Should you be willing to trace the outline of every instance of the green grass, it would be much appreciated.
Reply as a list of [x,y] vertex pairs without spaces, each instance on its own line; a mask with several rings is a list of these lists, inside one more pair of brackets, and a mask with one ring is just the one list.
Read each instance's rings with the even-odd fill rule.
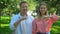
[[60,33],[60,21],[56,22],[55,22],[52,27],[51,32],[51,34],[56,34]]
[[8,26],[10,25],[8,24],[1,24],[1,27]]
[[[10,28],[9,28],[9,23],[10,23],[11,17],[1,17],[1,23],[0,24],[1,27],[0,29],[1,34],[11,34],[12,30],[10,30]],[[51,34],[60,34],[60,18],[59,19],[57,22],[56,22],[52,25],[52,28],[51,28]],[[60,17],[60,16],[59,16]]]
[[[60,21],[55,23],[54,23],[51,30],[51,34],[56,34],[60,33]],[[10,24],[1,24],[1,32],[2,34],[6,34],[7,32],[7,34],[11,34],[12,31],[10,30],[9,25]],[[4,33],[3,33],[3,32],[4,32]]]
[[1,24],[9,24],[11,19],[11,17],[6,17],[0,16],[1,19],[0,20],[1,20],[0,23]]

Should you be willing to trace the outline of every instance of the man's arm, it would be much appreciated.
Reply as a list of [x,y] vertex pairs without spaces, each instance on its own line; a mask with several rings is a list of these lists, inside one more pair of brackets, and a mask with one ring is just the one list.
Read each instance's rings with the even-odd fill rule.
[[19,19],[15,16],[13,16],[10,23],[10,27],[13,31],[15,29],[22,20],[26,19],[26,17],[22,17],[22,18],[18,20]]
[[21,21],[26,19],[26,17],[24,17],[20,19],[14,23],[14,25],[16,28]]

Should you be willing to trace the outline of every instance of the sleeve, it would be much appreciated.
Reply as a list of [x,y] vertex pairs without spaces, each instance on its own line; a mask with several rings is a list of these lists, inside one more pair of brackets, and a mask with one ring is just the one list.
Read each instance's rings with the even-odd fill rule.
[[57,15],[53,15],[51,18],[53,22],[57,21],[58,20],[58,16]]
[[16,16],[13,16],[11,19],[10,26],[11,31],[12,30],[16,29],[14,25],[14,24],[17,20]]
[[34,17],[32,15],[31,18],[32,22],[34,19]]
[[33,21],[32,26],[32,34],[36,34],[36,25],[35,21]]

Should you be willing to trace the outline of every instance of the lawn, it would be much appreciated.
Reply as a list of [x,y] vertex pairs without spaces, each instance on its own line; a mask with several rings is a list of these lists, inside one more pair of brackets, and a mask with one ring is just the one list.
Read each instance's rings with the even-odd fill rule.
[[[0,26],[1,26],[0,30],[1,34],[11,34],[12,30],[10,30],[9,25],[11,18],[12,17],[1,17],[1,22]],[[51,34],[60,34],[60,17],[59,20],[53,24],[51,31]]]

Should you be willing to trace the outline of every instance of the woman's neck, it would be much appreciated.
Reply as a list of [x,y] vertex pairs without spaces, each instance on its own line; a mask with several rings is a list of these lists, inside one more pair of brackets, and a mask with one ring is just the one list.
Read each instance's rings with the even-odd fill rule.
[[43,19],[44,16],[47,16],[45,15],[38,15],[39,20],[40,19]]

